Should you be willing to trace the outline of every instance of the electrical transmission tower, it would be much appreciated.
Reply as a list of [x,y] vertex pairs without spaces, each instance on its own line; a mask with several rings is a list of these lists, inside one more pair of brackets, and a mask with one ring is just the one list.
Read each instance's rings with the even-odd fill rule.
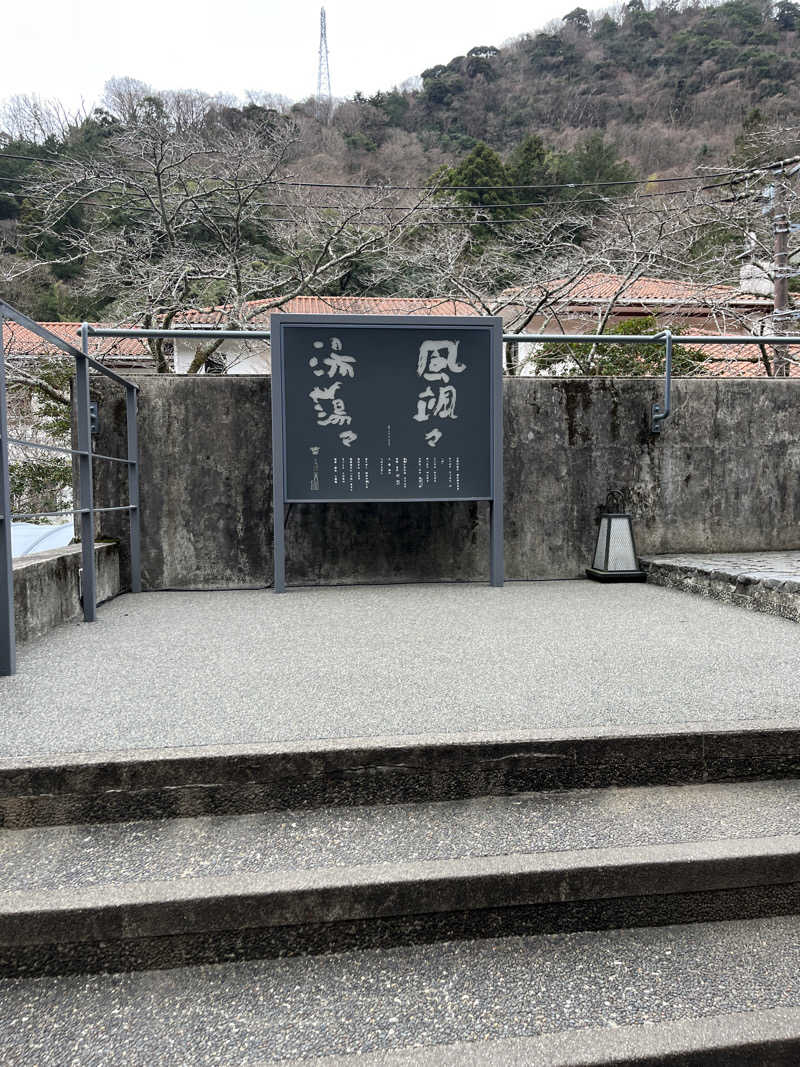
[[318,78],[317,83],[316,106],[317,118],[327,124],[330,120],[332,112],[332,100],[327,37],[325,8],[322,6],[320,13],[320,32]]

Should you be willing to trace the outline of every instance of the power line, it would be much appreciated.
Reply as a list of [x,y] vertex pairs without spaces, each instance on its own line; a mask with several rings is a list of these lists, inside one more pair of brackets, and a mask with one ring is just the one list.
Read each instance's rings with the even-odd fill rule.
[[735,184],[751,175],[761,174],[784,167],[800,160],[800,155],[756,168],[739,168],[699,175],[687,175],[670,177],[595,181],[576,183],[550,183],[491,185],[406,185],[388,185],[304,182],[287,180],[278,180],[273,184],[305,188],[332,188],[383,191],[501,191],[539,189],[569,189],[611,187],[665,183],[680,181],[705,181],[722,177],[734,179],[729,183],[725,182],[702,188],[714,188],[729,184]]
[[[463,227],[515,225],[521,225],[535,221],[529,217],[521,216],[509,218],[463,217],[459,219],[435,219],[410,216],[404,221],[409,229],[419,226]],[[299,225],[304,221],[300,218],[286,217],[266,217],[261,221],[265,224],[276,224]],[[651,214],[650,209],[627,209],[626,218],[640,217]],[[228,216],[211,215],[207,217],[220,224],[230,223],[232,220]],[[398,225],[400,220],[390,220],[386,223],[389,227]],[[192,222],[193,226],[201,225],[203,220],[197,219]],[[140,210],[135,212],[139,217],[147,213]],[[254,219],[248,219],[247,224],[253,223]],[[353,219],[354,224],[359,220]],[[369,224],[364,222],[364,227]]]
[[[585,205],[606,204],[618,206],[637,205],[644,199],[678,196],[727,187],[734,182],[718,182],[696,190],[686,189],[668,190],[616,197],[599,196],[568,201],[540,200],[517,202],[503,202],[496,204],[472,204],[460,203],[448,204],[428,203],[416,206],[368,204],[363,206],[331,203],[311,203],[301,206],[326,211],[353,211],[354,215],[362,211],[441,213],[457,210],[477,213],[498,210],[517,211],[537,207],[560,207],[568,209]],[[495,225],[526,222],[525,218],[489,219],[433,220],[416,219],[412,224],[423,225]],[[76,191],[73,207],[94,206],[118,211],[120,206],[79,196]],[[286,209],[293,206],[285,203],[254,201],[259,210]],[[25,185],[25,178],[0,176],[0,181]],[[207,217],[219,222],[231,221],[230,217],[208,212]],[[281,223],[290,223],[299,221],[293,218],[279,218],[265,221]],[[530,188],[567,188],[571,186],[535,186]],[[793,160],[785,160],[771,166],[783,167]],[[473,187],[477,188],[529,188],[525,186],[513,187]],[[646,213],[641,211],[628,211],[629,215]],[[680,179],[657,179],[658,181],[676,181]],[[373,186],[358,187],[379,190]],[[740,196],[728,199],[746,199]],[[759,168],[758,173],[763,173],[764,168]],[[307,187],[316,187],[310,182]],[[416,187],[395,187],[412,189]],[[129,199],[136,199],[136,193]],[[282,183],[274,182],[270,186]]]
[[304,188],[327,188],[384,191],[510,191],[536,189],[570,189],[612,187],[685,181],[696,181],[719,177],[728,177],[737,171],[725,171],[703,175],[690,175],[667,178],[648,178],[613,181],[609,180],[575,183],[544,183],[522,184],[480,185],[389,185],[330,183],[317,183],[281,180],[275,184]]
[[[586,182],[478,185],[406,185],[305,182],[286,179],[279,179],[269,184],[303,188],[323,188],[383,191],[507,191],[539,189],[574,189],[644,185],[682,181],[701,181],[765,171],[769,167],[762,167],[754,171],[731,169],[699,175],[682,175],[670,177],[592,181]],[[19,154],[5,153],[0,150],[0,162],[5,158],[53,165],[84,164],[88,161],[66,159],[34,157]],[[137,173],[150,173],[143,171]]]
[[73,160],[65,160],[54,157],[37,157],[13,153],[4,152],[0,147],[0,159],[8,159],[41,163],[48,163],[56,165],[62,165],[66,162],[77,162]]
[[[606,203],[610,204],[639,203],[644,199],[659,199],[670,196],[681,196],[695,192],[701,192],[726,187],[732,183],[723,182],[704,186],[696,190],[686,189],[669,190],[616,197],[600,196],[571,200],[543,200],[491,203],[429,203],[416,206],[369,204],[360,206],[343,203],[331,203],[311,202],[301,206],[320,210],[361,211],[447,211],[522,210],[533,207],[559,207],[569,208],[586,204]],[[76,189],[76,206],[102,206],[110,209],[115,206],[80,197]],[[264,208],[287,208],[293,206],[285,203],[256,202],[258,206]],[[17,177],[0,177],[0,181],[25,185],[25,179]],[[742,196],[730,199],[743,199]]]
[[450,185],[433,186],[429,185],[415,186],[350,184],[342,183],[317,183],[281,180],[274,184],[308,188],[336,188],[361,190],[412,191],[424,191],[428,189],[439,191],[489,191],[539,189],[565,189],[611,187],[684,181],[704,181],[721,177],[734,178],[732,182],[723,182],[716,186],[707,186],[703,188],[721,187],[728,184],[735,184],[751,175],[761,174],[781,168],[800,160],[800,155],[756,168],[739,168],[699,175],[686,175],[673,177],[594,181],[579,183],[540,183],[524,185]]

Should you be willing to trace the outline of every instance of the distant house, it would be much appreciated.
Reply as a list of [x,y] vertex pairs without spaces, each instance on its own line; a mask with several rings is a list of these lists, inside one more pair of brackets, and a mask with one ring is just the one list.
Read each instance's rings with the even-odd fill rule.
[[[622,275],[592,272],[571,282],[567,279],[553,282],[539,293],[526,294],[526,302],[513,303],[514,291],[508,293],[512,301],[503,315],[507,330],[517,333],[595,333],[611,305],[605,332],[617,325],[651,317],[659,328],[667,327],[691,334],[747,334],[772,332],[773,299],[768,295],[746,292],[734,286],[698,284],[680,280],[641,276],[627,283]],[[759,349],[754,345],[698,346],[708,358],[700,373],[709,376],[762,377],[767,373]],[[524,368],[526,359],[536,351],[536,344],[519,345],[518,357]],[[800,376],[800,367],[791,365],[791,376]],[[542,305],[533,313],[526,310],[540,301]]]
[[[469,303],[445,298],[321,296],[297,296],[276,307],[271,300],[252,301],[246,305],[247,321],[245,328],[268,330],[272,313],[317,314],[472,316],[479,314]],[[269,374],[271,370],[270,349],[267,342],[238,341],[225,341],[214,355],[223,359],[225,365],[218,365],[218,371],[230,374]],[[226,306],[189,312],[174,321],[172,326],[194,328],[224,326],[228,319]],[[199,342],[189,339],[175,339],[174,366],[176,373],[187,373],[195,354]]]
[[[711,285],[644,276],[627,283],[620,274],[591,273],[572,281],[563,279],[526,293],[526,301],[514,302],[515,290],[506,291],[502,316],[507,333],[594,333],[607,309],[613,303],[605,331],[619,324],[652,317],[658,325],[696,334],[747,334],[772,332],[773,297],[744,290],[752,287],[742,270],[742,287]],[[466,301],[445,298],[321,296],[297,296],[275,307],[270,299],[248,302],[246,328],[268,330],[271,313],[473,316],[481,312]],[[699,373],[708,376],[764,377],[767,371],[757,346],[713,346],[702,349],[708,358]],[[270,374],[271,364],[269,342],[225,341],[214,354],[214,372],[230,374]],[[89,337],[90,355],[124,374],[126,370],[154,372],[154,365],[146,341]],[[61,352],[23,328],[6,320],[3,335],[5,355],[35,361]],[[230,319],[228,306],[187,311],[171,323],[176,328],[224,328]],[[166,348],[176,374],[187,374],[200,342],[192,339],[174,339]],[[79,323],[43,323],[50,330],[79,346]],[[522,362],[537,349],[535,343],[521,343],[513,358]],[[800,366],[791,364],[791,376],[800,376]],[[534,314],[528,309],[541,302]]]

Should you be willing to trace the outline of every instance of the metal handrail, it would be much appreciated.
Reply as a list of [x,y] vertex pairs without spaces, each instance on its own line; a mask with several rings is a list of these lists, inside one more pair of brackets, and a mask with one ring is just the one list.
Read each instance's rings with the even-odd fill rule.
[[103,512],[131,511],[130,505],[120,505],[118,506],[96,507],[89,509],[65,509],[54,511],[21,513],[17,512],[12,514],[12,519],[25,519],[43,517],[47,516],[52,517],[64,515],[78,515],[87,514],[91,511],[95,514]]
[[[775,345],[800,344],[800,337],[768,335],[759,336],[749,335],[676,335],[668,328],[655,334],[628,335],[620,334],[513,333],[503,334],[503,343],[587,343],[595,345],[664,343],[665,355],[663,402],[653,402],[650,411],[650,429],[653,434],[660,433],[664,422],[671,415],[672,353],[674,338],[679,336],[682,344],[734,345],[738,344]],[[88,332],[91,336],[122,338],[156,338],[237,340],[242,339],[270,341],[271,330],[232,330],[208,328],[174,328],[166,329],[134,328],[109,328],[88,326]]]
[[650,344],[663,341],[665,349],[665,365],[663,403],[654,402],[651,406],[650,431],[654,434],[660,433],[664,422],[671,415],[672,350],[675,337],[679,337],[680,343],[695,345],[729,345],[764,344],[785,346],[792,344],[800,344],[800,336],[752,335],[676,335],[669,328],[655,334],[645,335],[601,334],[563,334],[559,333],[509,334],[503,336],[503,342],[550,343],[633,344]]
[[[650,429],[653,434],[660,433],[664,422],[671,415],[672,353],[674,338],[679,336],[682,344],[725,345],[738,344],[777,345],[800,344],[800,337],[766,335],[762,336],[744,335],[676,335],[668,328],[655,334],[628,335],[620,334],[513,333],[503,334],[502,343],[587,343],[595,345],[626,344],[650,344],[663,342],[665,350],[665,366],[663,400],[652,404],[650,411]],[[161,329],[139,328],[110,328],[87,326],[90,336],[122,338],[144,338],[209,339],[233,340],[242,339],[270,341],[271,330],[232,330],[208,328],[180,328]]]
[[[60,454],[78,455],[83,454],[80,450],[48,445],[44,443],[21,439],[9,436],[7,441],[11,444],[14,444],[52,452]],[[116,457],[98,453],[93,451],[91,455],[94,460],[98,459],[127,464],[127,463],[136,462],[124,457]]]
[[145,328],[116,328],[94,327],[90,325],[88,331],[90,336],[117,338],[142,338],[146,339],[175,337],[181,338],[270,340],[270,330],[228,330],[224,329],[184,328],[155,329]]
[[[94,539],[96,513],[128,511],[130,518],[131,591],[141,592],[140,530],[138,464],[137,397],[139,387],[88,355],[89,326],[82,323],[80,349],[0,300],[0,676],[15,674],[16,661],[11,530],[11,520],[71,515],[80,517],[83,578],[83,615],[86,622],[96,621],[97,579]],[[3,330],[6,319],[16,323],[73,358],[75,362],[75,404],[77,419],[77,448],[68,448],[12,437],[8,434],[8,412]],[[12,513],[10,503],[9,448],[10,443],[78,458],[79,474],[78,482],[79,504],[77,508],[50,511]],[[93,453],[92,448],[89,372],[90,368],[123,386],[126,391],[127,451],[126,457]],[[124,464],[128,472],[128,504],[98,508],[93,505],[92,464],[95,459]]]

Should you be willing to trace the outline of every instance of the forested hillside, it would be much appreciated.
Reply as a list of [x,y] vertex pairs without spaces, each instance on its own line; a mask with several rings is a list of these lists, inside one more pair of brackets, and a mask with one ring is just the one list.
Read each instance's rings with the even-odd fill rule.
[[415,91],[391,91],[345,103],[334,116],[333,129],[340,136],[318,145],[321,155],[340,157],[379,176],[424,169],[423,155],[460,154],[482,140],[505,154],[532,131],[558,149],[569,148],[592,131],[602,131],[641,175],[726,159],[747,116],[757,110],[765,119],[790,119],[800,114],[800,6],[787,0],[727,0],[719,5],[685,4],[670,0],[646,6],[641,0],[630,0],[611,13],[591,14],[579,7],[543,31],[524,35],[501,49],[481,45],[421,73],[421,87]]
[[[162,322],[188,307],[224,302],[241,309],[250,298],[285,298],[299,292],[356,293],[437,292],[456,284],[427,259],[433,231],[441,248],[446,226],[464,237],[451,256],[454,271],[493,261],[469,290],[502,286],[532,265],[530,247],[541,247],[540,231],[557,241],[537,270],[557,268],[556,259],[608,248],[609,201],[619,196],[616,217],[622,226],[634,188],[607,183],[684,174],[743,160],[742,135],[775,158],[793,149],[795,134],[774,124],[796,125],[800,108],[800,6],[788,0],[729,0],[714,4],[629,1],[611,12],[591,14],[578,6],[557,23],[497,48],[478,44],[466,54],[422,72],[416,86],[338,102],[329,115],[313,100],[293,104],[264,93],[244,104],[191,91],[159,92],[125,77],[109,82],[101,106],[77,117],[28,98],[11,100],[0,117],[0,261],[4,296],[40,319],[141,316]],[[754,228],[748,205],[735,226],[705,221],[692,240],[692,256],[664,269],[696,276],[700,256],[715,256],[712,274],[718,281],[736,276],[741,228]],[[527,186],[516,190],[465,190],[433,198],[423,190],[431,184]],[[664,201],[642,201],[671,225],[677,191],[660,184]],[[483,214],[464,224],[437,211],[475,208]],[[627,249],[642,244],[629,234],[615,255],[618,269],[628,269]],[[418,192],[371,188],[406,185],[424,187]],[[570,213],[548,224],[548,209]],[[338,188],[338,184],[368,186],[360,192]],[[517,223],[531,226],[526,245]],[[771,126],[769,146],[758,132]]]

